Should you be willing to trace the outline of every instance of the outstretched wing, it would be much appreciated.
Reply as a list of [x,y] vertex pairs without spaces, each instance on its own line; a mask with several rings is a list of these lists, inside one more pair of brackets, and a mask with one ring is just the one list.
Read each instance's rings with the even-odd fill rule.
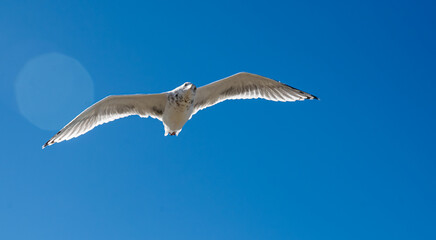
[[162,120],[162,115],[166,104],[167,98],[166,93],[156,94],[116,95],[106,97],[88,108],[81,113],[63,128],[54,136],[41,147],[44,148],[55,143],[56,143],[74,138],[86,133],[97,126],[114,120],[132,115],[138,115],[141,117],[153,117]]
[[274,80],[254,74],[242,72],[204,86],[197,89],[194,102],[194,114],[200,110],[214,105],[220,102],[230,99],[248,99],[261,98],[274,101],[289,102],[308,99],[319,99],[312,95]]

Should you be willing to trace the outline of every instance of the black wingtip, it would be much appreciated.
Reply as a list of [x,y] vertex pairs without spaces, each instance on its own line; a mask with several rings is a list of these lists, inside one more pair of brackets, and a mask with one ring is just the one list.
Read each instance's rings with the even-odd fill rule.
[[290,88],[299,92],[300,94],[305,95],[307,94],[311,96],[309,97],[304,98],[306,99],[311,99],[320,100],[319,98],[311,94],[307,93],[303,91],[288,85],[284,83],[281,83],[284,85]]
[[55,143],[53,139],[55,138],[55,136],[59,135],[62,131],[62,130],[58,132],[53,136],[53,137],[42,146],[42,150],[43,149],[48,146],[53,145]]
[[54,144],[54,141],[50,140],[46,142],[42,147],[43,150],[44,148],[53,144]]

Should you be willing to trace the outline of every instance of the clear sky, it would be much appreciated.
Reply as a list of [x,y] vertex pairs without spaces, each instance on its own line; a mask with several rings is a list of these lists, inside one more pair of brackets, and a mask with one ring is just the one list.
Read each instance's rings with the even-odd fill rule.
[[[257,239],[339,240],[360,239],[436,239],[436,163],[435,144],[436,32],[435,1],[206,1],[17,1],[1,0],[0,5],[0,147],[0,240],[57,239]],[[163,125],[157,120],[131,117],[100,126],[83,136],[41,150],[42,145],[77,114],[94,102],[110,94],[155,93],[170,90],[188,81],[200,86],[241,71],[251,72],[275,79],[317,96],[322,100],[291,103],[279,103],[262,100],[228,101],[199,112],[187,123],[178,137],[164,137]]]

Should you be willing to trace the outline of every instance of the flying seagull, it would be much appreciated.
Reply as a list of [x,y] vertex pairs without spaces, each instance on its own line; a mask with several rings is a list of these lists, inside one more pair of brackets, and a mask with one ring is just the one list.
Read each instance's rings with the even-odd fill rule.
[[249,73],[242,72],[198,88],[194,84],[187,82],[171,91],[158,94],[112,95],[101,100],[88,108],[81,113],[42,146],[44,148],[50,145],[77,137],[84,134],[97,126],[114,120],[132,115],[138,115],[143,118],[150,117],[155,118],[163,122],[165,132],[165,136],[170,135],[178,135],[187,121],[200,110],[207,108],[225,100],[232,99],[249,99],[262,98],[268,100],[286,102],[309,99],[318,99],[317,97],[277,81],[258,75]]

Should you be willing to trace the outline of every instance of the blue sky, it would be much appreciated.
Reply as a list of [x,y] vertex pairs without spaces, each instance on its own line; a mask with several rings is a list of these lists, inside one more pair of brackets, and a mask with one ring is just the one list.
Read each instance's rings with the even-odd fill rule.
[[[196,1],[4,1],[0,2],[0,106],[2,110],[0,145],[0,239],[336,239],[436,239],[435,119],[436,113],[434,94],[436,74],[435,1]],[[199,112],[186,124],[179,137],[164,137],[163,125],[158,120],[130,117],[98,127],[84,136],[40,150],[41,145],[82,110],[94,102],[110,94],[154,93],[170,90],[187,81],[200,86],[241,71],[251,72],[275,79],[318,96],[322,100],[293,103],[277,103],[260,100],[228,101]]]

